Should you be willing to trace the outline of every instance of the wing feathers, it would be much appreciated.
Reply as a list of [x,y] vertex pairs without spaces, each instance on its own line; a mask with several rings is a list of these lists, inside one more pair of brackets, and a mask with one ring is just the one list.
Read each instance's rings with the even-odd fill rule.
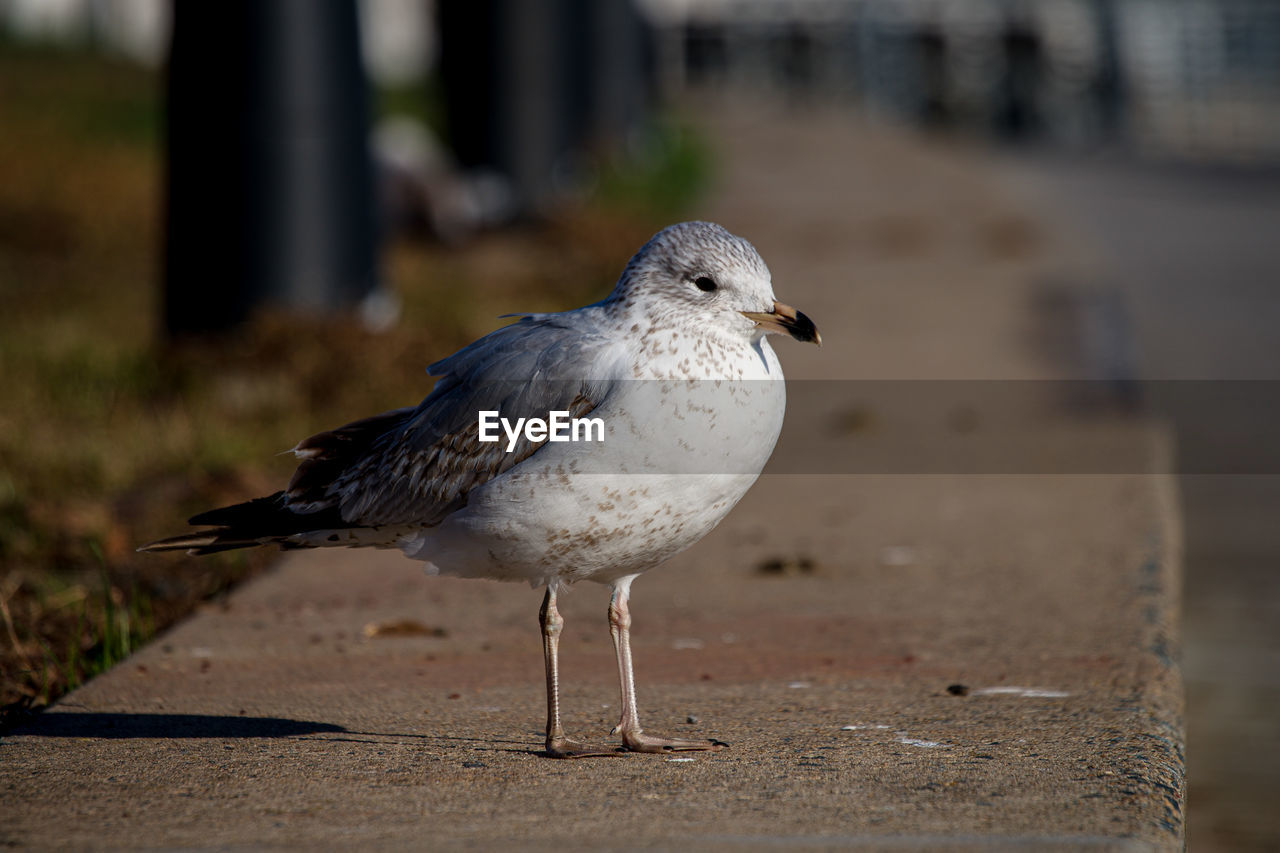
[[579,418],[600,405],[612,389],[612,380],[599,375],[608,372],[607,339],[595,333],[591,309],[581,309],[572,315],[535,315],[498,330],[428,368],[441,381],[418,407],[397,409],[313,435],[292,448],[300,462],[286,489],[273,495],[206,512],[189,519],[191,524],[216,526],[215,530],[178,536],[144,545],[140,550],[185,550],[200,554],[275,542],[287,547],[333,544],[393,544],[383,536],[307,536],[320,531],[433,526],[466,504],[471,491],[534,455],[545,442],[530,442],[522,436],[510,453],[506,452],[507,441],[479,442],[478,412],[493,409],[508,419],[546,417],[550,411],[565,410]]

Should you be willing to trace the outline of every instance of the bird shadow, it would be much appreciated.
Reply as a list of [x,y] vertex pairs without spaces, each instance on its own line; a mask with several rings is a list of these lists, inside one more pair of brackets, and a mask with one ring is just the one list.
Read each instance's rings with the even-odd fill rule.
[[333,742],[383,744],[390,740],[429,742],[439,747],[451,746],[500,752],[538,752],[522,741],[453,736],[425,733],[354,731],[338,724],[272,717],[162,713],[136,713],[69,711],[60,710],[41,714],[5,734],[54,738],[143,739],[232,739],[320,737],[315,739]]
[[29,722],[18,727],[8,734],[43,737],[123,739],[146,738],[169,739],[200,738],[282,738],[323,733],[347,733],[347,728],[336,724],[269,717],[236,716],[166,713],[122,713],[59,711],[39,715]]
[[466,737],[430,733],[378,732],[350,729],[338,724],[272,717],[266,717],[165,713],[132,713],[59,710],[40,714],[2,735],[56,738],[119,739],[224,739],[301,738],[336,743],[360,743],[372,745],[423,743],[448,751],[501,753],[546,757],[546,751],[527,742],[500,738]]

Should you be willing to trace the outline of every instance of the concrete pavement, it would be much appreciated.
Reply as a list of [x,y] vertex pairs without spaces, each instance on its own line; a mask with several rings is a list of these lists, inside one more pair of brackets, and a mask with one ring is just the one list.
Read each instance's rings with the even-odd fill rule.
[[[636,582],[632,609],[642,720],[654,732],[716,737],[733,744],[721,753],[558,762],[540,758],[543,705],[537,591],[485,582],[432,579],[398,555],[342,551],[287,555],[278,568],[181,625],[0,743],[1,838],[17,847],[695,847],[720,850],[763,846],[961,849],[1180,849],[1182,842],[1181,682],[1176,665],[1180,544],[1171,478],[1141,472],[1167,452],[1160,432],[1141,421],[1074,412],[1049,383],[1030,383],[1034,446],[1018,458],[1038,472],[975,472],[950,456],[903,474],[848,462],[880,444],[902,451],[895,416],[866,401],[860,379],[1055,380],[1073,369],[1038,345],[1034,290],[1062,259],[1052,234],[994,190],[979,158],[831,117],[793,115],[782,121],[708,123],[723,154],[720,188],[699,213],[753,240],[773,269],[778,296],[811,314],[824,332],[824,349],[779,345],[788,375],[813,392],[796,396],[771,469],[723,525],[699,545]],[[584,584],[562,600],[565,725],[581,738],[603,743],[618,711],[603,589]],[[989,430],[985,411],[912,426],[919,449]],[[1072,474],[1069,459],[1124,459],[1090,475]]]
[[1280,312],[1280,250],[1275,241],[1280,209],[1280,177],[1274,169],[1241,170],[1088,162],[1027,156],[1002,164],[1001,174],[1034,205],[1052,199],[1054,215],[1088,240],[1090,263],[1126,304],[1137,332],[1134,356],[1152,409],[1172,422],[1177,432],[1179,484],[1185,532],[1184,678],[1186,683],[1189,763],[1195,768],[1189,787],[1188,842],[1197,853],[1267,851],[1280,847],[1280,815],[1273,806],[1280,792],[1280,628],[1280,542],[1274,523],[1280,515],[1280,478],[1276,464],[1276,380],[1280,375],[1280,338],[1274,332]]

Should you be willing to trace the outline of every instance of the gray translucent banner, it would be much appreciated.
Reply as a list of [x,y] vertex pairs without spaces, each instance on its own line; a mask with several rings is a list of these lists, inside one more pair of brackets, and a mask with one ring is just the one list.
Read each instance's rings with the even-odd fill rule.
[[1280,381],[991,381],[924,380],[902,381],[787,381],[785,415],[778,433],[781,383],[760,381],[569,380],[558,378],[447,387],[422,412],[417,442],[425,450],[439,441],[490,466],[533,455],[570,474],[754,474],[766,457],[768,474],[1280,474]]

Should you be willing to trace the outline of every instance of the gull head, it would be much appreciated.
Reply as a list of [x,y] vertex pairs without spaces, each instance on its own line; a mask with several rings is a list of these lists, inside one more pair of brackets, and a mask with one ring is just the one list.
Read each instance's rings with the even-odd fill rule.
[[697,325],[750,339],[769,333],[785,333],[800,341],[822,343],[814,323],[802,313],[776,300],[768,268],[752,244],[714,223],[694,221],[669,226],[650,239],[629,262],[607,303],[638,311],[655,320]]

